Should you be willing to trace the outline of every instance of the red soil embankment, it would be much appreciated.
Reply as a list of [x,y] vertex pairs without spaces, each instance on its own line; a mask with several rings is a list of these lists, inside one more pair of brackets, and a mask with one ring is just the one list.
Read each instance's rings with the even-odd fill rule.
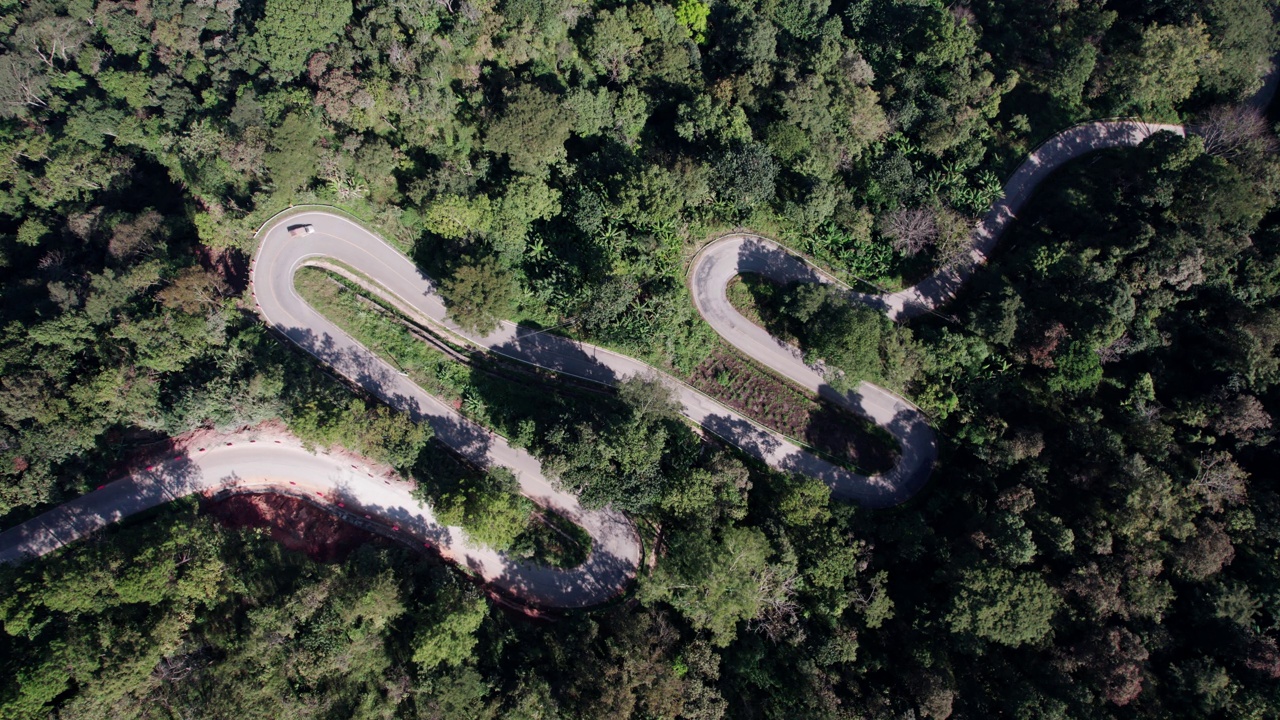
[[303,552],[317,562],[335,562],[343,559],[358,546],[371,542],[386,542],[381,537],[342,521],[337,517],[307,502],[290,496],[277,494],[254,494],[250,495],[234,495],[204,502],[203,510],[217,519],[225,526],[233,528],[262,528],[267,530],[271,538],[291,550]]

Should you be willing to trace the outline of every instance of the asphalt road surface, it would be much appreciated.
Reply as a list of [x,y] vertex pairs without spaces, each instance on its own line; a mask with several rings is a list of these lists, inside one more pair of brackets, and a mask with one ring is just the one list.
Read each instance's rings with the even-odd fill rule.
[[931,311],[951,300],[972,274],[984,265],[1001,236],[1042,182],[1063,165],[1082,156],[1105,149],[1137,146],[1155,132],[1169,132],[1183,137],[1186,131],[1182,125],[1152,124],[1135,121],[1101,121],[1074,126],[1055,135],[1030,154],[1020,165],[1004,186],[1004,195],[983,218],[971,234],[970,249],[956,260],[916,285],[897,292],[882,295],[851,293],[853,299],[883,310],[894,320],[911,318]]
[[694,259],[689,276],[690,290],[698,311],[719,334],[745,354],[802,387],[846,409],[863,414],[890,432],[902,448],[897,466],[882,476],[866,478],[844,473],[833,486],[836,495],[853,498],[874,506],[893,505],[910,497],[927,482],[937,452],[936,437],[923,414],[907,400],[877,385],[862,381],[854,392],[841,392],[828,383],[824,368],[806,363],[800,350],[775,338],[735,310],[727,298],[727,284],[741,272],[757,273],[777,283],[810,282],[834,284],[846,289],[849,299],[881,309],[893,320],[906,319],[930,311],[950,300],[974,271],[985,264],[997,241],[1040,184],[1061,166],[1084,155],[1104,149],[1136,146],[1154,132],[1168,131],[1182,136],[1184,127],[1115,120],[1075,126],[1054,136],[1028,156],[1004,186],[1004,195],[972,231],[970,248],[961,258],[912,287],[891,294],[875,295],[853,292],[845,284],[771,240],[748,234],[733,234],[707,244]]
[[749,235],[732,235],[708,244],[694,259],[689,276],[690,289],[697,310],[722,337],[748,356],[805,389],[845,409],[866,416],[897,439],[901,451],[895,467],[881,475],[865,477],[840,469],[828,470],[822,477],[832,486],[833,495],[877,508],[901,503],[919,491],[927,481],[937,453],[936,437],[923,413],[906,399],[871,383],[863,382],[852,392],[842,392],[829,383],[823,368],[806,363],[801,350],[774,337],[739,313],[727,299],[727,284],[741,272],[757,273],[783,285],[795,282],[836,282],[833,278],[770,240]]
[[[299,267],[311,262],[335,260],[372,279],[402,307],[418,318],[491,352],[574,377],[611,385],[636,374],[657,377],[672,390],[687,418],[774,467],[818,477],[828,483],[837,497],[880,507],[904,501],[918,486],[900,482],[896,472],[874,477],[860,476],[814,455],[784,437],[753,423],[746,417],[639,360],[609,350],[506,322],[488,335],[480,336],[459,327],[451,321],[433,283],[408,258],[359,224],[325,211],[305,211],[287,216],[266,233],[251,274],[262,314],[276,329],[332,367],[390,403],[432,424],[439,438],[479,463],[504,465],[515,470],[526,494],[548,497],[552,486],[540,474],[537,461],[526,453],[511,451],[500,439],[490,437],[386,365],[302,301],[294,289],[292,278]],[[315,233],[291,238],[284,228],[299,224],[311,224]],[[486,445],[471,447],[477,437],[484,437]],[[881,412],[887,424],[895,418]]]
[[486,547],[470,543],[459,528],[442,526],[430,509],[412,496],[413,484],[347,456],[306,450],[297,440],[270,434],[259,440],[251,433],[222,438],[173,453],[147,467],[0,534],[0,562],[18,562],[29,556],[45,554],[116,521],[191,494],[222,492],[272,492],[299,496],[406,544],[429,546],[501,590],[538,606],[572,608],[594,605],[612,598],[627,587],[640,558],[640,546],[630,522],[617,513],[580,511],[575,501],[560,509],[589,531],[596,545],[585,564],[566,570],[516,562]]

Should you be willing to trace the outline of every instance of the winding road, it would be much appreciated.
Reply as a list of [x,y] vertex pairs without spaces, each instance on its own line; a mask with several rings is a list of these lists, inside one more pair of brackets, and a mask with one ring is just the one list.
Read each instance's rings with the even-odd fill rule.
[[0,534],[0,562],[17,562],[29,556],[45,554],[116,521],[192,494],[274,492],[306,499],[400,542],[435,548],[446,559],[463,566],[490,585],[528,603],[544,607],[576,608],[599,604],[617,594],[633,574],[641,553],[632,523],[618,513],[581,511],[572,495],[560,494],[558,507],[592,535],[595,545],[586,563],[568,570],[515,562],[500,553],[469,542],[460,529],[439,523],[430,508],[412,496],[414,484],[399,478],[389,470],[343,454],[311,451],[289,435],[250,432],[197,442],[127,476]]
[[[910,496],[927,477],[933,439],[922,416],[904,401],[884,393],[864,409],[893,429],[900,441],[923,440],[929,446],[884,476],[862,477],[821,458],[646,363],[614,351],[506,322],[487,335],[479,336],[452,323],[432,281],[404,255],[358,223],[322,210],[288,214],[267,229],[250,273],[261,313],[278,331],[331,367],[392,405],[432,425],[438,438],[476,463],[511,467],[528,496],[562,501],[553,496],[536,460],[526,453],[508,448],[501,438],[492,437],[393,369],[304,302],[294,289],[293,276],[302,265],[334,261],[374,281],[406,314],[495,354],[585,380],[611,385],[636,375],[657,376],[681,403],[684,417],[776,468],[817,477],[828,483],[836,496],[879,508],[898,503]],[[719,314],[708,314],[708,321],[731,341],[737,337],[738,329],[718,322]],[[286,227],[306,223],[316,230],[312,234],[290,238]],[[926,437],[911,434],[898,426],[924,432]],[[717,294],[724,296],[723,282]]]
[[[821,371],[805,363],[800,350],[779,341],[735,311],[725,295],[729,281],[740,272],[756,272],[778,282],[840,282],[765,238],[744,234],[722,237],[700,250],[690,267],[689,284],[695,306],[715,331],[748,356],[813,393],[872,419],[891,433],[902,447],[897,466],[883,475],[861,476],[828,462],[651,366],[619,353],[508,323],[482,337],[465,331],[450,320],[433,283],[408,258],[361,225],[331,212],[303,209],[278,216],[260,231],[258,250],[251,267],[251,285],[260,314],[271,327],[339,373],[391,405],[432,426],[437,438],[479,466],[503,465],[513,471],[524,495],[573,519],[593,536],[592,553],[584,565],[566,570],[523,564],[468,541],[460,529],[441,526],[428,507],[410,496],[411,483],[343,456],[306,451],[293,440],[225,438],[214,447],[191,447],[0,534],[0,563],[46,553],[119,519],[194,492],[267,491],[300,494],[340,512],[372,519],[393,537],[430,544],[490,584],[538,606],[572,608],[598,604],[625,590],[641,561],[641,543],[630,520],[612,509],[588,510],[543,475],[538,459],[469,421],[375,355],[302,300],[294,288],[293,277],[301,266],[335,260],[378,283],[382,294],[417,319],[496,354],[583,379],[611,385],[636,374],[655,375],[676,394],[686,418],[774,468],[819,478],[832,488],[833,496],[877,508],[903,503],[927,482],[937,451],[936,438],[923,414],[907,400],[868,382],[845,394],[828,385]],[[1155,131],[1184,132],[1183,126],[1119,121],[1083,124],[1056,135],[1030,155],[1005,185],[1005,195],[976,227],[967,255],[912,288],[883,296],[849,292],[850,301],[870,303],[897,320],[932,310],[952,298],[967,278],[980,266],[1039,184],[1065,163],[1100,149],[1135,146]],[[288,226],[312,224],[315,233],[291,238]]]

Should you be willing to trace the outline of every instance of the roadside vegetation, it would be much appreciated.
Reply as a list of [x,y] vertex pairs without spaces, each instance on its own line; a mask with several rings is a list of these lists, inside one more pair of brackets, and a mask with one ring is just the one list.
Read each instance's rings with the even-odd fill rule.
[[[401,548],[369,547],[327,566],[176,506],[20,568],[0,569],[0,717],[543,718],[1267,718],[1280,714],[1280,537],[1273,419],[1280,410],[1280,229],[1272,120],[1242,109],[1277,43],[1270,0],[1105,3],[1093,0],[673,2],[272,0],[257,4],[40,0],[0,3],[0,425],[0,528],[94,488],[133,455],[194,427],[231,428],[280,416],[310,443],[339,443],[434,482],[460,518],[498,518],[491,538],[529,556],[574,558],[560,519],[515,532],[526,512],[496,477],[447,473],[425,429],[352,391],[261,326],[246,288],[248,255],[258,223],[294,202],[331,202],[371,222],[443,284],[452,313],[474,328],[512,317],[606,345],[745,397],[762,381],[708,366],[720,346],[687,297],[685,263],[702,240],[739,226],[781,239],[859,289],[902,287],[949,259],[1029,149],[1074,122],[1117,115],[1196,124],[1200,138],[1163,138],[1075,163],[1045,185],[958,302],[904,327],[842,303],[825,289],[741,284],[740,305],[830,367],[901,390],[928,413],[942,443],[931,486],[906,506],[878,513],[831,501],[826,486],[747,463],[683,424],[659,386],[639,378],[612,397],[536,374],[506,379],[432,356],[400,326],[374,338],[418,381],[531,451],[589,506],[612,503],[635,517],[655,560],[626,603],[541,624],[512,620],[453,573]],[[786,397],[763,411],[797,425]],[[357,301],[351,317],[385,317]]]
[[764,426],[811,447],[820,454],[859,473],[870,474],[887,470],[896,462],[892,439],[867,420],[812,398],[797,388],[738,356],[731,348],[721,347],[696,367],[688,381],[693,387],[735,409]]
[[920,351],[913,343],[913,336],[909,331],[888,321],[880,311],[849,301],[844,291],[833,286],[813,283],[795,283],[785,288],[754,273],[746,273],[733,280],[727,290],[730,303],[747,318],[767,329],[774,336],[800,347],[809,362],[826,364],[826,378],[834,387],[852,389],[862,380],[884,385],[905,393],[917,376]]

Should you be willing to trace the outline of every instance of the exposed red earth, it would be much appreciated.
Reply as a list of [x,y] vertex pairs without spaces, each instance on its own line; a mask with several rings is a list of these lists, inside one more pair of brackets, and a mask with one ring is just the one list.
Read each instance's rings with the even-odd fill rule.
[[270,538],[290,550],[304,553],[313,560],[326,563],[344,560],[355,548],[367,543],[382,541],[379,536],[350,524],[308,502],[283,494],[268,493],[264,494],[239,494],[218,498],[204,499],[200,508],[228,528],[258,528],[266,530]]

